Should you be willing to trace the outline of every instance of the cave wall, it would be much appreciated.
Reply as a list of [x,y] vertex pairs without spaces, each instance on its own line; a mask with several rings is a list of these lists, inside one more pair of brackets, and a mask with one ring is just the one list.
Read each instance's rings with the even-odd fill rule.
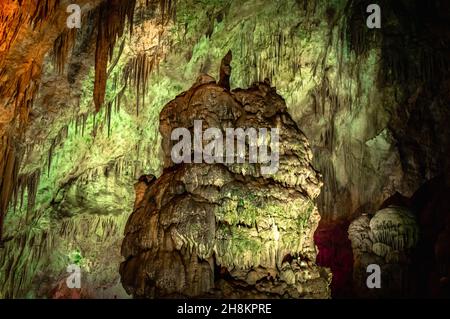
[[[320,218],[313,200],[319,195],[322,184],[320,175],[311,165],[312,155],[308,141],[287,112],[285,102],[268,83],[257,83],[247,89],[237,89],[230,92],[226,77],[221,73],[222,78],[217,82],[209,76],[203,74],[188,91],[182,93],[164,107],[160,116],[160,131],[163,138],[164,170],[159,179],[151,176],[149,181],[143,180],[136,185],[137,196],[133,212],[128,220],[121,252],[125,259],[120,268],[121,280],[126,290],[136,298],[183,298],[329,298],[331,275],[328,269],[319,267],[315,263],[317,252],[313,237]],[[260,132],[256,140],[242,141],[248,145],[257,144],[260,152],[269,152],[268,157],[279,156],[279,162],[272,173],[263,173],[271,161],[259,158],[257,163],[249,162],[251,155],[246,152],[242,154],[233,147],[227,146],[222,151],[216,143],[215,152],[222,152],[222,160],[207,164],[188,161],[177,163],[172,158],[172,131],[177,128],[185,128],[195,135],[194,121],[201,121],[202,129],[215,128],[224,136],[227,129],[236,127],[261,129],[276,128],[280,137],[263,137]],[[183,150],[184,156],[198,155],[198,150]],[[205,148],[209,141],[203,136],[201,142]],[[242,163],[238,161],[239,156],[245,159]]]
[[[95,112],[94,94],[96,83],[95,72],[99,16],[102,9],[91,2],[89,6],[81,6],[84,13],[81,30],[70,30],[65,27],[65,18],[59,29],[52,47],[42,59],[43,71],[39,79],[40,91],[33,98],[34,107],[27,108],[31,120],[25,124],[19,117],[14,117],[3,137],[14,142],[7,145],[2,143],[19,163],[14,168],[15,177],[4,173],[2,181],[11,187],[10,199],[2,198],[2,204],[10,205],[5,218],[5,240],[0,264],[1,294],[6,297],[64,297],[66,293],[54,292],[55,285],[64,286],[67,265],[77,263],[85,273],[85,289],[79,295],[86,297],[127,297],[118,279],[119,248],[128,210],[134,200],[132,186],[136,177],[145,172],[158,170],[158,163],[150,154],[157,154],[157,126],[152,131],[148,125],[146,131],[138,130],[139,121],[146,123],[147,118],[143,115],[138,119],[135,113],[134,95],[124,91],[125,83],[117,80],[131,55],[123,39],[112,55],[108,73],[115,81],[110,81],[105,89],[106,106],[99,113]],[[153,43],[158,32],[156,27],[141,43]],[[66,17],[67,2],[60,2],[56,11]],[[158,7],[153,2],[149,7],[139,5],[137,14],[141,14],[139,10],[156,11]],[[52,36],[51,31],[43,27],[34,32],[48,33]],[[139,148],[138,141],[144,139],[147,147]],[[136,154],[149,154],[138,161]],[[114,61],[121,66],[120,72],[114,68]],[[152,21],[151,28],[161,23]],[[15,126],[21,126],[22,130],[14,130]],[[22,11],[28,12],[25,3]],[[111,257],[118,262],[111,263]]]

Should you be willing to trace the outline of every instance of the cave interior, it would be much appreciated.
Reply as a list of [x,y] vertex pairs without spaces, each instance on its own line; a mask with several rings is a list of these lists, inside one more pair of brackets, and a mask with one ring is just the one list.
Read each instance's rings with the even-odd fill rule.
[[[450,298],[450,2],[441,0],[376,0],[381,19],[379,27],[369,27],[371,1],[363,0],[72,0],[1,0],[0,5],[0,298],[110,299],[121,298]],[[195,132],[194,121],[201,121],[201,129],[214,128],[223,134],[229,128],[276,128],[279,133],[277,171],[269,176],[260,173],[261,163],[215,162],[175,162],[171,132],[180,127]],[[68,267],[75,265],[83,274],[81,287],[68,287]],[[379,269],[381,287],[371,287],[369,269],[374,265]]]

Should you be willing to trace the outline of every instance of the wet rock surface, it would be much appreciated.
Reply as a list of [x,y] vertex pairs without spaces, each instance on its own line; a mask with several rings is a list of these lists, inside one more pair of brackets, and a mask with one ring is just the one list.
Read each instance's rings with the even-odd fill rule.
[[[319,194],[321,185],[320,176],[311,165],[312,155],[306,138],[287,113],[284,101],[268,83],[259,83],[246,90],[237,89],[231,92],[220,86],[210,76],[201,76],[195,85],[166,106],[160,115],[160,130],[163,137],[162,147],[165,155],[165,170],[159,178],[148,183],[141,181],[136,186],[138,199],[126,227],[121,253],[125,259],[120,268],[122,283],[126,290],[135,297],[178,297],[263,298],[326,298],[330,296],[331,275],[328,269],[319,267],[315,263],[317,252],[312,238],[320,218],[313,200]],[[185,127],[193,131],[193,120],[202,120],[204,129],[214,127],[224,132],[226,128],[278,128],[280,133],[279,144],[279,170],[273,175],[261,175],[259,164],[216,163],[212,164],[174,164],[170,156],[173,143],[170,139],[173,128]]]

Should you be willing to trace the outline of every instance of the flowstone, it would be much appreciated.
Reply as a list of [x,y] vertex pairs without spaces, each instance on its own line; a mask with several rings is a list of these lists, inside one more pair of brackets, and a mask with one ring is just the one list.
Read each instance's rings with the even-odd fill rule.
[[[419,228],[414,214],[408,208],[392,205],[377,212],[371,217],[368,215],[363,215],[354,220],[350,225],[348,231],[349,239],[351,240],[354,258],[354,275],[355,291],[359,297],[374,297],[381,296],[404,297],[406,293],[413,289],[413,281],[410,277],[412,272],[412,253],[419,240]],[[369,289],[366,284],[366,279],[368,276],[367,267],[372,264],[380,265],[381,275],[381,289]]]
[[[205,297],[230,298],[329,298],[331,275],[328,269],[318,267],[315,262],[317,252],[313,239],[320,217],[313,201],[319,194],[322,185],[320,174],[311,166],[312,154],[308,141],[287,112],[285,102],[268,83],[258,83],[250,88],[231,91],[215,82],[210,76],[202,75],[193,87],[170,102],[161,112],[160,121],[165,168],[159,179],[143,178],[136,185],[137,196],[133,212],[128,221],[122,246],[122,254],[125,259],[120,268],[122,283],[127,292],[138,298]],[[174,143],[171,139],[171,132],[177,128],[186,128],[193,132],[194,120],[202,120],[203,129],[217,128],[224,132],[226,128],[279,128],[279,169],[274,175],[261,175],[259,164],[241,163],[186,163],[176,164],[172,162],[171,149]]]

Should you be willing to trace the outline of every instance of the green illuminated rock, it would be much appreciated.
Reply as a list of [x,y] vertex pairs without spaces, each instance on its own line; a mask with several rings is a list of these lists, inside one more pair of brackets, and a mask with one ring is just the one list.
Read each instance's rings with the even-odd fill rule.
[[[286,111],[284,100],[266,83],[258,83],[246,90],[235,90],[231,92],[211,81],[211,77],[203,77],[207,83],[197,82],[192,88],[167,104],[161,113],[161,130],[166,167],[162,175],[148,185],[141,181],[146,192],[139,191],[139,198],[125,228],[125,238],[122,245],[122,254],[125,259],[120,268],[122,282],[127,292],[136,297],[214,297],[325,298],[330,296],[329,286],[331,275],[328,270],[315,265],[316,251],[313,240],[313,235],[320,218],[313,200],[319,195],[321,185],[320,176],[311,165],[312,156],[307,140]],[[171,131],[182,126],[193,130],[193,120],[203,120],[203,128],[248,127],[265,128],[278,127],[280,131],[279,170],[272,175],[260,175],[260,164],[217,163],[211,164],[173,163],[171,156]]]

